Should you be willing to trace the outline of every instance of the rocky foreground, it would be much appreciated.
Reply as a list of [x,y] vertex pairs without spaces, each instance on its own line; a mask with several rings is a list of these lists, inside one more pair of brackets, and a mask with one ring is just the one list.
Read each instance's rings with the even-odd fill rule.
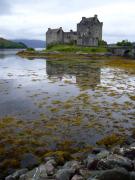
[[74,160],[66,162],[65,162],[63,166],[60,166],[57,161],[55,156],[53,157],[47,157],[45,158],[43,163],[37,167],[31,170],[26,169],[33,166],[36,164],[36,160],[32,154],[27,154],[23,163],[24,169],[20,169],[11,175],[10,175],[4,179],[9,180],[135,180],[135,139],[131,137],[129,137],[127,141],[121,147],[118,145],[108,150],[108,148],[102,147],[93,149],[90,153],[87,154],[87,157],[84,157],[84,159],[80,161]]

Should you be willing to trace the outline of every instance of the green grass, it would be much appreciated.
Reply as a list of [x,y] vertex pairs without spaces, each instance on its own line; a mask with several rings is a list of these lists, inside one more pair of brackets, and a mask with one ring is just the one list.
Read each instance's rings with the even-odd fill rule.
[[105,47],[85,47],[73,45],[55,45],[53,46],[52,46],[46,49],[45,51],[48,52],[58,51],[61,52],[71,52],[76,53],[74,52],[91,53],[98,53],[107,52],[107,48]]

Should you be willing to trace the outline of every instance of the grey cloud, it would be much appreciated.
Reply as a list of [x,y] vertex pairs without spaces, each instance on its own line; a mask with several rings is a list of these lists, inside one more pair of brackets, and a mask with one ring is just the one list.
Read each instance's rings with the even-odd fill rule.
[[11,1],[5,0],[0,0],[0,15],[5,15],[11,13]]

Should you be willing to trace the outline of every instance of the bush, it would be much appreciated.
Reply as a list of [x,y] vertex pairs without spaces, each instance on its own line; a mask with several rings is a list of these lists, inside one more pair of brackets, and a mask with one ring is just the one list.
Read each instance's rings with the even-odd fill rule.
[[33,48],[27,48],[27,51],[35,51],[35,49]]
[[120,46],[130,46],[131,48],[132,44],[132,43],[127,40],[122,40],[121,42],[117,42],[117,44],[115,45]]
[[107,42],[103,40],[100,40],[99,42],[99,46],[107,46]]

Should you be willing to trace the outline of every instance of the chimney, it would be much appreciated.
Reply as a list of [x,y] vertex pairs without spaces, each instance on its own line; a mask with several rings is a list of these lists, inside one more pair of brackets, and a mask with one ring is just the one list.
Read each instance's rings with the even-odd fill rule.
[[98,16],[98,15],[94,15],[94,16],[97,20]]

